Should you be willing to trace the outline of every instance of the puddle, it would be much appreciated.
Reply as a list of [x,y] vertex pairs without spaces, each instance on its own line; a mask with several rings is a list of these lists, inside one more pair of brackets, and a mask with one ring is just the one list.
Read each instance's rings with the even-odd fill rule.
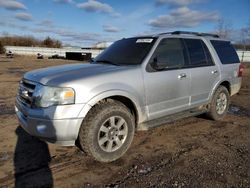
[[229,110],[228,109],[229,114],[231,114],[241,116],[246,116],[250,117],[250,110],[244,108],[239,106],[234,105],[230,105]]

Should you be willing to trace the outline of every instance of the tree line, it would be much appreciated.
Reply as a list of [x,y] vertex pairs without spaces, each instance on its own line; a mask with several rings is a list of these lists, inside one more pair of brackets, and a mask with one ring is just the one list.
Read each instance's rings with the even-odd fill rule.
[[43,40],[40,40],[35,38],[31,36],[2,36],[4,37],[0,37],[0,53],[4,53],[4,46],[18,46],[35,47],[40,47],[57,48],[61,48],[62,46],[62,42],[58,40],[47,37]]

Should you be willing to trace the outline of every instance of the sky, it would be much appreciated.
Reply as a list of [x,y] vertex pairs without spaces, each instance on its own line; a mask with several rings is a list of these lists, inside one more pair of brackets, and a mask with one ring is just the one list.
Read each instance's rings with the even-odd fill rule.
[[32,36],[39,39],[43,39],[48,36],[62,41],[64,45],[68,44],[70,45],[86,47],[102,41],[114,41],[122,38],[140,35],[144,35],[179,30],[206,32],[213,32],[218,24],[218,20],[222,19],[236,31],[244,27],[250,20],[250,0],[0,0],[0,35],[7,35]]

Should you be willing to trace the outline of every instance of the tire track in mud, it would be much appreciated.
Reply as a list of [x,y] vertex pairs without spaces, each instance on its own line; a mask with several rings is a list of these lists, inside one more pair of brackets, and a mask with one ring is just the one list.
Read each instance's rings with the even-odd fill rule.
[[75,167],[76,167],[82,163],[87,157],[85,154],[78,149],[76,147],[75,151],[74,151],[68,155],[67,154],[69,153],[63,154],[65,153],[54,156],[51,157],[52,160],[50,164],[50,169],[54,172],[52,173],[57,173],[64,170],[68,168]]
[[138,181],[139,178],[150,174],[167,167],[169,168],[175,164],[180,157],[189,153],[194,150],[198,149],[201,146],[194,144],[186,144],[188,145],[184,148],[183,148],[176,153],[172,154],[168,153],[163,153],[160,157],[158,156],[154,158],[156,159],[150,159],[150,164],[139,159],[135,159],[137,160],[133,163],[137,163],[137,165],[132,165],[132,167],[127,171],[125,176],[122,178],[112,183],[108,184],[107,184],[103,187],[109,187],[111,188],[118,187],[124,184],[128,181],[132,180]]
[[14,106],[10,106],[6,104],[6,100],[10,99],[8,98],[0,98],[0,115],[11,115],[15,114],[15,111]]
[[[226,129],[233,125],[240,128],[244,128],[244,126],[234,121],[218,122],[200,118],[194,117],[183,119],[176,122],[170,123],[170,126],[181,127],[190,124],[200,123],[207,120],[211,127],[209,131],[198,135],[198,137],[191,143],[182,145],[180,142],[181,149],[177,152],[173,154],[169,153],[163,153],[162,155],[156,156],[147,160],[140,160],[136,159],[132,164],[137,164],[131,166],[127,171],[123,172],[124,176],[118,177],[118,180],[113,179],[112,183],[105,184],[105,187],[123,187],[127,185],[131,185],[131,182],[138,183],[146,183],[142,181],[146,181],[147,186],[152,187],[156,187],[160,184],[150,184],[153,183],[149,180],[148,182],[146,177],[148,177],[155,172],[159,171],[159,172],[163,169],[171,169],[171,166],[174,167],[176,166],[182,156],[188,155],[195,150],[200,149],[208,150],[207,146],[199,142],[199,140],[206,139],[203,141],[207,143],[212,142],[220,147],[226,146],[231,151],[225,151],[231,154],[235,155],[235,154],[241,158],[240,163],[249,163],[249,159],[248,159],[250,148],[245,145],[243,146],[235,146],[228,144],[224,145],[226,139],[231,136],[224,135],[221,139],[221,129]],[[145,145],[148,141],[148,136],[152,136],[153,132],[151,132],[137,145]],[[238,116],[250,117],[240,107],[240,112],[237,113],[237,117]],[[216,171],[212,171],[210,175],[213,176],[220,176],[220,173],[216,174]],[[241,177],[247,177],[246,173],[245,171]],[[212,155],[217,156],[213,152],[208,154]],[[168,125],[162,129],[169,128]],[[221,181],[227,181],[222,178]],[[167,180],[171,182],[171,178]],[[174,183],[172,187],[175,187]]]

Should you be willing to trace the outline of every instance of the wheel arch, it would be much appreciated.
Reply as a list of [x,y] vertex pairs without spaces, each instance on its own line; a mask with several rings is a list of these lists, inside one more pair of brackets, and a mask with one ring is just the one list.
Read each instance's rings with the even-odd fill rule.
[[229,81],[228,80],[224,80],[222,81],[217,83],[213,89],[210,95],[210,101],[211,101],[213,96],[215,92],[218,88],[220,86],[222,86],[226,87],[227,91],[228,90],[230,96],[231,94],[231,85]]
[[79,117],[85,117],[91,109],[93,106],[98,105],[99,102],[110,99],[118,101],[125,105],[131,112],[134,115],[135,119],[135,123],[136,125],[140,122],[142,118],[147,118],[142,115],[143,114],[141,106],[143,106],[142,105],[139,100],[138,100],[132,95],[126,92],[121,90],[115,91],[111,90],[113,91],[110,91],[104,92],[92,98],[82,109],[79,115]]
[[226,87],[230,95],[231,95],[231,86],[229,81],[224,81],[222,82],[221,82],[219,86],[222,86]]
[[107,98],[106,98],[102,100],[106,100],[110,99],[118,101],[125,105],[131,112],[132,114],[135,118],[135,125],[137,125],[139,116],[138,115],[138,111],[136,107],[136,106],[132,100],[124,96],[118,95],[114,96],[111,96]]

